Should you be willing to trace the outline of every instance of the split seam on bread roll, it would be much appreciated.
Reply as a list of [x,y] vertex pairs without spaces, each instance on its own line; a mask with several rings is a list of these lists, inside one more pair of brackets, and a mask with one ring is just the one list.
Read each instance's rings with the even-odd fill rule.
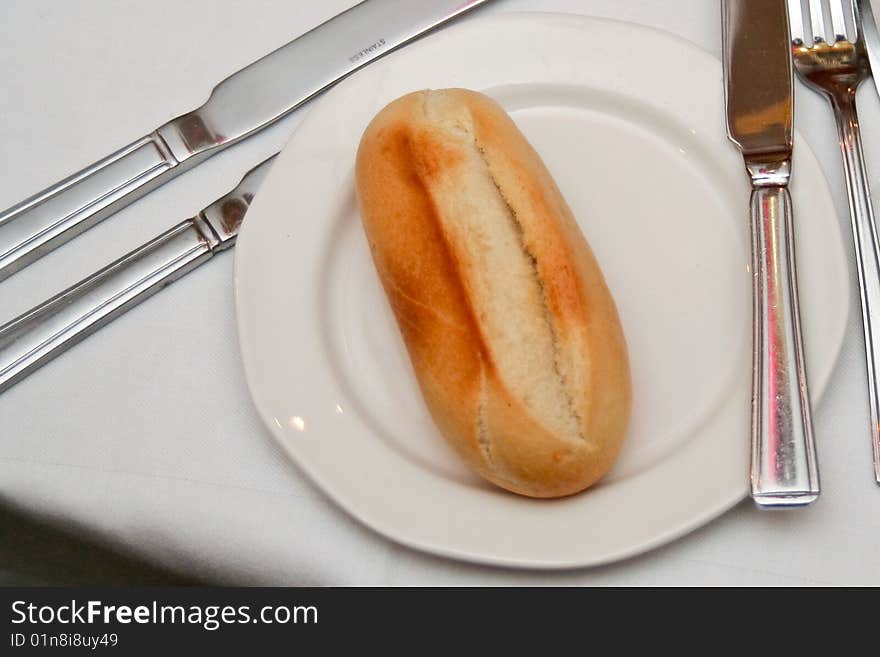
[[558,378],[570,413],[575,424],[577,436],[581,441],[585,439],[579,428],[580,418],[575,408],[572,394],[568,387],[567,380],[561,369],[559,348],[557,340],[556,329],[549,308],[545,286],[539,270],[537,259],[529,249],[525,242],[523,226],[494,177],[488,161],[485,156],[485,152],[474,136],[474,144],[480,153],[489,175],[499,196],[505,205],[519,241],[521,248],[531,267],[533,275],[537,283],[543,312],[543,316],[548,329],[553,350],[553,363],[554,371]]
[[[488,334],[500,337],[504,343],[490,351],[503,380],[511,382],[515,394],[545,419],[550,428],[572,439],[582,438],[578,429],[576,415],[560,366],[555,331],[549,312],[544,285],[535,256],[526,243],[525,227],[495,178],[485,148],[479,143],[468,113],[443,111],[446,98],[443,92],[428,92],[422,94],[422,112],[424,119],[440,126],[466,159],[462,164],[463,174],[443,177],[429,170],[433,163],[421,161],[424,178],[434,177],[435,185],[427,190],[437,211],[446,240],[453,240],[452,252],[465,252],[470,256],[472,265],[461,279],[472,286],[468,291],[473,307],[487,309],[478,319],[477,326]],[[475,201],[479,211],[461,211],[460,203]],[[560,399],[567,399],[567,409],[557,407]],[[518,312],[520,306],[528,307],[528,312]],[[488,344],[499,341],[484,336]]]
[[439,428],[459,454],[485,477],[510,490],[533,496],[557,496],[576,492],[595,482],[610,467],[619,449],[629,414],[629,374],[625,344],[614,305],[594,258],[549,173],[506,114],[488,97],[464,89],[411,93],[385,107],[366,130],[359,149],[356,169],[359,203],[373,258],[404,338],[426,402]]

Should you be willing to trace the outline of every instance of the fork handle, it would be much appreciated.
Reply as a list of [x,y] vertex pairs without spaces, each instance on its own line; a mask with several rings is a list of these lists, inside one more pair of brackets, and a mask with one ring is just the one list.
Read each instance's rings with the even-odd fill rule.
[[880,396],[878,392],[878,365],[880,361],[880,261],[880,248],[870,195],[855,100],[855,89],[842,94],[832,95],[832,100],[842,152],[858,274],[866,350],[874,473],[876,482],[880,484]]
[[[803,506],[818,498],[819,482],[801,336],[792,223],[792,204],[787,185],[764,181],[751,170],[755,185],[751,198],[754,324],[752,410],[752,451],[751,490],[754,501],[762,507]],[[784,177],[787,183],[788,165],[786,161]]]

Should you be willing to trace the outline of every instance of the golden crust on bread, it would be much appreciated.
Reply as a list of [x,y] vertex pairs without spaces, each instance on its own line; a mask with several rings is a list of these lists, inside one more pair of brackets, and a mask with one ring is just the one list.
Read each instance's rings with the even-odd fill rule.
[[535,497],[551,497],[573,494],[595,483],[611,467],[619,451],[630,413],[630,379],[625,342],[614,303],[595,258],[546,167],[506,113],[491,99],[474,91],[454,89],[411,93],[387,105],[366,128],[357,154],[356,175],[359,204],[373,259],[407,347],[422,393],[438,427],[459,455],[485,478],[511,491]]

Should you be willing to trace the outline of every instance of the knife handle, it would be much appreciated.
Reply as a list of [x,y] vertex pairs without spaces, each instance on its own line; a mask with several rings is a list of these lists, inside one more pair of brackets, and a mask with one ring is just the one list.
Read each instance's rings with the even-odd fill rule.
[[160,133],[155,131],[5,211],[0,214],[0,281],[62,244],[166,181],[175,174],[180,161],[171,153]]
[[241,223],[275,156],[274,154],[247,172],[235,188],[206,207],[194,217],[185,220],[94,274],[0,327],[0,394],[8,388],[53,358],[142,301],[201,264],[215,253],[232,247],[236,241]]
[[200,215],[184,221],[99,271],[15,319],[0,327],[0,393],[39,367],[209,258],[222,244]]
[[[780,184],[771,176],[763,178],[752,171],[755,186],[751,198],[754,327],[751,450],[751,495],[759,507],[803,506],[812,502],[819,496],[819,481],[801,334],[797,287],[791,198],[786,184]],[[788,183],[788,162],[779,178]]]

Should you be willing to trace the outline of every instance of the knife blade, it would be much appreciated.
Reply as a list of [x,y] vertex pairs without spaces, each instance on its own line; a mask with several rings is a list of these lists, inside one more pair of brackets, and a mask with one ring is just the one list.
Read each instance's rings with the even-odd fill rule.
[[192,217],[183,221],[119,259],[48,300],[0,327],[0,393],[103,326],[220,252],[234,246],[244,216],[271,164],[274,155],[249,171],[234,189]]
[[272,124],[327,88],[369,63],[490,0],[365,0],[230,76],[216,86],[205,104],[164,124],[147,135],[0,214],[0,281],[143,195],[236,142]]
[[792,97],[793,80],[786,0],[722,0],[723,59],[725,100],[728,135],[741,151],[752,186],[750,201],[752,245],[753,317],[751,464],[751,496],[759,507],[787,507],[808,505],[819,496],[819,479],[804,359],[798,301],[791,199],[788,187],[791,172],[793,104]]
[[880,35],[874,15],[871,0],[856,0],[854,7],[855,11],[855,19],[856,31],[861,30],[866,51],[868,56],[869,66],[872,73],[871,77],[874,83],[875,89],[880,95],[880,88],[873,73],[875,71],[880,71]]

